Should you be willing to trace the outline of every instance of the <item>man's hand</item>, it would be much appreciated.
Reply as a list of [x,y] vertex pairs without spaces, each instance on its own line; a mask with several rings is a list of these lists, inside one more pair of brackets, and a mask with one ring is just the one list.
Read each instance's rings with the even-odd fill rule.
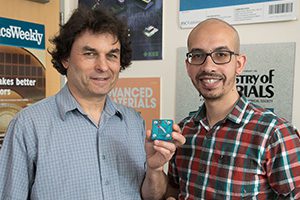
[[167,177],[163,170],[163,166],[171,159],[175,152],[177,147],[181,146],[185,143],[186,139],[181,133],[180,127],[176,124],[173,124],[173,129],[172,136],[173,140],[169,141],[155,140],[151,140],[151,130],[146,131],[145,148],[147,156],[147,169],[145,178],[142,187],[142,191],[141,189],[143,199],[147,200],[149,199],[154,200],[158,199],[162,199],[166,192],[167,191],[168,183]]
[[165,164],[171,159],[175,152],[177,147],[181,146],[186,142],[185,138],[181,133],[180,127],[176,124],[173,124],[172,141],[166,141],[158,140],[152,141],[150,138],[151,134],[151,130],[147,130],[146,136],[145,147],[146,152],[147,156],[147,165],[150,170],[157,171],[162,171],[163,169],[164,164]]

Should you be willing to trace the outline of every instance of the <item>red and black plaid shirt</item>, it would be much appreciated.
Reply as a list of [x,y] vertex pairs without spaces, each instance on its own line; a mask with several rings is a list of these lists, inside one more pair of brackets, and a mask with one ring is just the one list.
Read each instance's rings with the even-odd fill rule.
[[300,199],[300,137],[298,131],[289,123],[285,120],[276,116],[271,112],[255,105],[242,96],[238,101],[233,109],[226,118],[210,128],[207,121],[206,116],[205,106],[202,106],[197,112],[192,114],[180,123],[183,135],[187,138],[185,145],[178,149],[175,155],[169,165],[169,181],[172,186],[180,188],[179,199],[273,199],[281,198],[292,199]]

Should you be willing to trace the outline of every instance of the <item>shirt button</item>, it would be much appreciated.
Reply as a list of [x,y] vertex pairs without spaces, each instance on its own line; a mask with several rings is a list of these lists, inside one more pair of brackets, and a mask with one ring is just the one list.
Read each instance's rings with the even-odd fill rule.
[[102,155],[102,159],[105,160],[106,158],[106,156],[104,155]]
[[247,196],[247,192],[246,189],[243,189],[243,193],[241,194],[243,198],[244,197]]
[[200,172],[204,173],[206,169],[205,170],[205,166],[200,166],[199,169]]
[[104,184],[107,185],[111,184],[110,183],[109,180],[106,180]]
[[218,162],[222,162],[222,161],[224,157],[224,155],[220,155],[218,161]]
[[211,139],[212,136],[211,133],[207,133],[206,136],[207,139]]

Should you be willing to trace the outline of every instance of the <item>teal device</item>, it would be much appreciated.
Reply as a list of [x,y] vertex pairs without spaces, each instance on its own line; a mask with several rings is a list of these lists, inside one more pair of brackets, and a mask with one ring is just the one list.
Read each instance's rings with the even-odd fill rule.
[[161,140],[168,141],[172,140],[172,132],[173,120],[167,119],[153,119],[152,122],[152,126],[151,139],[154,140]]

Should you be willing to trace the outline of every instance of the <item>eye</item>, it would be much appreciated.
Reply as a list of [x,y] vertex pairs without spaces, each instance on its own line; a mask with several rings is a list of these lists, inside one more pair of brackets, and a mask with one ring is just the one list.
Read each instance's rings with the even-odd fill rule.
[[108,59],[111,60],[115,60],[119,59],[119,54],[115,53],[111,53],[107,54]]
[[226,57],[230,55],[230,53],[225,51],[224,52],[220,51],[221,52],[217,52],[213,53],[216,55],[214,56],[221,57]]
[[86,51],[88,52],[84,52],[83,55],[88,58],[94,58],[98,55],[94,52],[92,51]]
[[195,53],[190,56],[194,59],[201,59],[205,57],[207,55],[203,53]]

